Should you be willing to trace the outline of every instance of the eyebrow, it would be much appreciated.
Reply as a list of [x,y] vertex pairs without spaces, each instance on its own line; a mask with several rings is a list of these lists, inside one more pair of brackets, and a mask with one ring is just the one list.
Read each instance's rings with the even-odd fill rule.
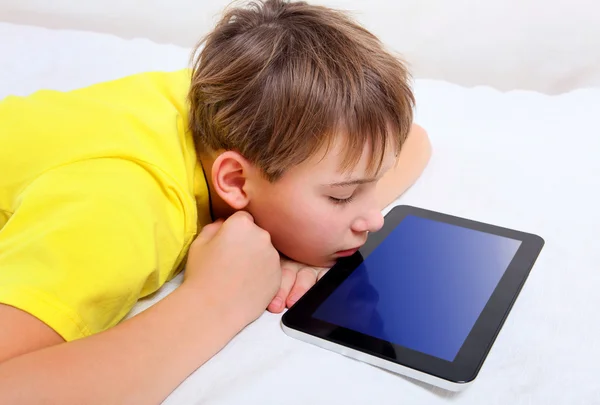
[[355,179],[339,182],[332,183],[328,184],[328,186],[333,187],[343,187],[355,185],[359,185],[374,182],[380,179],[376,177],[374,178],[367,178]]

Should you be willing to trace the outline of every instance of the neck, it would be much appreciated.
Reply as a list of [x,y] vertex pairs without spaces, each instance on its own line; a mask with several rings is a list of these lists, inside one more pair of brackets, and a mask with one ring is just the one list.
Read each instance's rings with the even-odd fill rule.
[[205,175],[209,192],[211,208],[210,209],[214,220],[221,219],[219,218],[226,219],[236,211],[228,205],[217,193],[212,180],[212,168],[214,160],[212,157],[203,154],[198,157]]

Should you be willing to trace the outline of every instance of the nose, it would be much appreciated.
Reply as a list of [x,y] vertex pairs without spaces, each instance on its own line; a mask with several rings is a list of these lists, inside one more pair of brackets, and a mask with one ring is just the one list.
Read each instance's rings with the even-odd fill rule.
[[370,210],[367,214],[360,217],[356,219],[353,223],[351,227],[353,231],[358,233],[371,232],[375,232],[382,228],[384,223],[384,219],[381,211],[377,210]]

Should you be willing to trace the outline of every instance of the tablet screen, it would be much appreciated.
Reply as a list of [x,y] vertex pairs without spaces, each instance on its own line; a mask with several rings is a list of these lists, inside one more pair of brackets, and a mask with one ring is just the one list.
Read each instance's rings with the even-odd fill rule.
[[412,215],[408,215],[364,261],[312,314],[315,318],[452,362],[455,358],[520,245],[521,241]]

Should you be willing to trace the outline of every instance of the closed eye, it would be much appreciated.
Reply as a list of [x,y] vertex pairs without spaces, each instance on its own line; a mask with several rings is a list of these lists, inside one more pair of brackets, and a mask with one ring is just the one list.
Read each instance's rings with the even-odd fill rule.
[[329,199],[335,204],[340,205],[351,203],[354,198],[354,197],[352,194],[350,197],[346,198],[337,198],[330,196],[329,195]]

